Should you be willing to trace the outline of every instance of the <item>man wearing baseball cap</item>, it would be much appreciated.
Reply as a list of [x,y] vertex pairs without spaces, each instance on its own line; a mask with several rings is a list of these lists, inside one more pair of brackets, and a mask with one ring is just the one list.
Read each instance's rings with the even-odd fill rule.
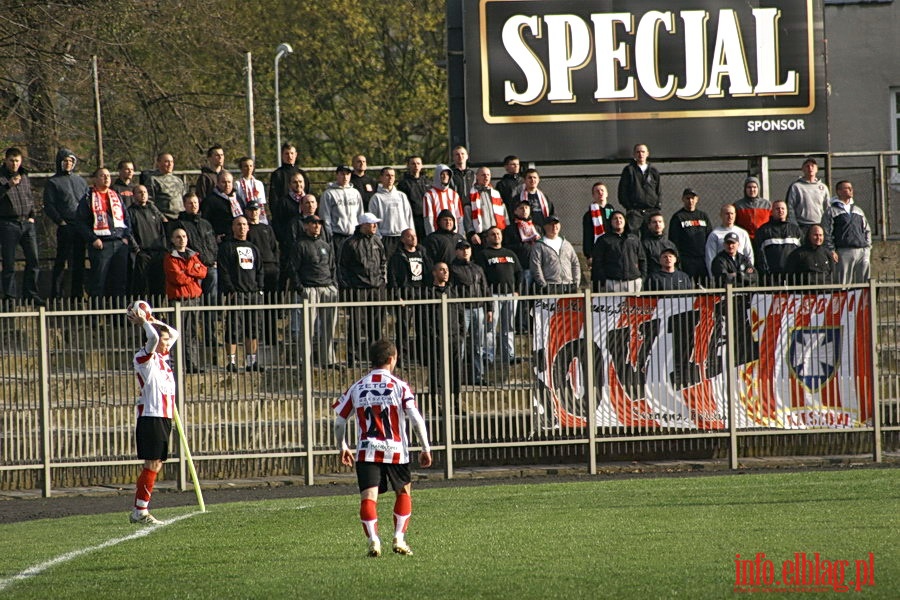
[[[272,295],[279,289],[278,285],[280,270],[278,245],[273,227],[261,221],[262,207],[257,200],[251,200],[246,204],[244,211],[249,227],[247,239],[255,245],[260,253],[264,275],[264,285],[263,290],[268,294]],[[265,332],[274,335],[274,330]],[[269,301],[275,301],[275,298],[270,297]]]
[[[382,322],[382,312],[385,299],[387,262],[384,247],[380,238],[376,235],[378,223],[382,221],[375,215],[366,211],[359,216],[359,222],[353,235],[346,240],[337,255],[339,264],[338,277],[344,301],[357,303],[349,309],[348,336],[348,366],[353,367],[364,362],[367,347],[381,338]],[[362,335],[366,335],[366,342],[362,341]]]
[[740,236],[735,232],[730,232],[725,234],[723,241],[724,248],[716,255],[711,264],[711,274],[717,285],[723,287],[727,284],[741,287],[756,285],[758,278],[757,273],[751,260],[739,251],[741,240]]
[[697,208],[699,197],[698,193],[692,188],[686,188],[683,192],[682,197],[683,207],[672,215],[669,224],[669,238],[676,246],[679,252],[682,269],[696,280],[707,277],[707,270],[705,260],[705,248],[707,239],[712,230],[711,220],[705,212]]
[[659,270],[654,271],[649,274],[646,280],[645,289],[651,291],[689,290],[694,288],[693,281],[689,275],[677,268],[678,256],[678,252],[675,248],[667,247],[662,250],[659,256],[659,262],[660,266]]
[[[291,254],[291,265],[284,266],[292,271],[290,279],[295,295],[295,301],[300,303],[307,299],[311,304],[332,303],[337,302],[339,298],[335,273],[335,257],[333,245],[323,236],[324,220],[313,214],[301,217],[302,229],[297,232],[296,241]],[[318,365],[328,368],[338,368],[334,350],[334,339],[338,313],[336,307],[317,307],[311,313],[310,325],[314,351],[314,359]],[[292,323],[292,334],[302,342],[302,336],[304,323],[302,318],[293,318]]]

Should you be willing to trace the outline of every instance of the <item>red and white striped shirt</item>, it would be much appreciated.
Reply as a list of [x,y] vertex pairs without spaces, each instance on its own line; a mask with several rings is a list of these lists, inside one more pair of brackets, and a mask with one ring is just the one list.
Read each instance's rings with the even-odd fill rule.
[[417,409],[414,395],[407,383],[391,374],[388,369],[375,369],[351,386],[334,405],[333,409],[339,417],[348,420],[355,412],[358,434],[356,461],[398,464],[405,464],[409,462],[409,442],[406,424],[406,410]]
[[[176,389],[176,384],[173,372],[168,362],[169,352],[157,353],[156,349],[160,336],[150,323],[145,322],[143,327],[148,339],[147,345],[136,353],[133,360],[133,365],[140,389],[140,394],[137,401],[137,416],[173,418]],[[167,326],[169,333],[169,349],[173,346],[178,337],[178,332],[173,328]]]
[[437,230],[437,217],[442,210],[450,210],[456,219],[456,226],[454,231],[459,231],[460,224],[463,220],[464,216],[463,206],[460,197],[456,191],[449,187],[445,189],[431,187],[426,193],[423,199],[423,215],[426,233],[429,234]]

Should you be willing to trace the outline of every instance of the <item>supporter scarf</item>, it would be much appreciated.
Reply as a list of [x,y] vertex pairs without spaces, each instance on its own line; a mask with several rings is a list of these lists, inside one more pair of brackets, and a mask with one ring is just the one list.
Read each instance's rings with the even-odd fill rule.
[[[476,186],[470,192],[469,198],[471,206],[473,226],[476,233],[481,233],[494,225],[502,230],[506,228],[506,220],[505,205],[502,198],[496,190],[489,186],[484,187]],[[483,205],[483,201],[485,192],[489,196],[491,204],[491,212],[493,215],[493,220],[491,220],[488,213]]]
[[[545,218],[550,216],[549,208],[549,204],[544,194],[538,188],[534,193],[537,195],[540,206],[541,211]],[[529,192],[524,187],[520,197],[521,200],[528,201],[529,199]]]
[[524,243],[533,243],[539,240],[541,236],[537,232],[533,224],[530,220],[516,219],[515,221],[521,241]]
[[[93,215],[93,232],[97,237],[106,236],[110,236],[112,233],[107,213],[107,202],[102,195],[96,189],[92,189],[91,207]],[[125,228],[123,204],[120,197],[113,189],[109,188],[105,194],[109,204],[109,211],[112,216],[112,224],[114,228]]]
[[229,202],[232,218],[236,218],[244,215],[244,211],[236,195],[233,192],[230,196],[226,196],[217,189],[215,193]]
[[596,203],[590,203],[590,211],[593,227],[593,239],[596,240],[605,233],[605,228],[603,216],[603,207]]
[[240,178],[238,182],[239,188],[241,192],[241,196],[246,204],[255,199],[260,206],[260,222],[264,223],[268,223],[266,211],[266,201],[265,197],[262,193],[262,182],[252,177],[249,179]]

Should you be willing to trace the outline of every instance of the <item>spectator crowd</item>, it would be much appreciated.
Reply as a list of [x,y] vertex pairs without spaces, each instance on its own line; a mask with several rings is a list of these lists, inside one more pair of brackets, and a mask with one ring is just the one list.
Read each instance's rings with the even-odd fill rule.
[[[606,183],[594,182],[582,221],[583,262],[562,230],[554,200],[543,191],[538,169],[524,169],[518,156],[506,156],[499,180],[487,166],[471,167],[466,147],[452,149],[452,165],[437,164],[431,177],[424,172],[422,156],[409,156],[405,174],[387,166],[371,174],[364,154],[334,168],[334,180],[315,196],[308,176],[297,164],[297,147],[287,142],[281,149],[282,162],[265,184],[254,176],[254,159],[241,156],[236,173],[227,171],[225,149],[212,146],[193,188],[174,174],[174,156],[160,152],[154,169],[138,173],[132,160],[119,161],[115,175],[103,166],[93,173],[90,184],[76,173],[76,154],[62,147],[56,157],[56,171],[43,188],[43,211],[57,227],[49,298],[115,298],[163,296],[190,305],[252,306],[280,298],[317,305],[307,323],[296,310],[290,317],[290,331],[298,339],[311,338],[318,367],[341,368],[333,348],[339,308],[318,305],[349,301],[347,366],[361,365],[368,343],[380,338],[386,314],[392,314],[402,362],[440,355],[440,339],[427,329],[437,322],[434,304],[406,304],[414,300],[471,297],[480,301],[453,305],[450,345],[458,380],[483,384],[486,365],[516,365],[515,332],[527,328],[528,314],[519,308],[518,295],[571,293],[581,289],[583,264],[594,291],[625,293],[691,289],[699,286],[814,285],[867,282],[872,235],[864,212],[854,203],[852,182],[838,181],[834,197],[818,176],[818,161],[808,157],[782,201],[762,198],[759,178],[746,177],[740,199],[717,207],[718,224],[700,208],[700,194],[690,187],[682,192],[682,207],[667,220],[660,210],[662,174],[651,164],[649,147],[638,143],[618,182],[617,207],[612,204]],[[3,297],[43,306],[37,285],[39,270],[34,200],[21,150],[8,148],[0,172],[0,239]],[[244,346],[243,370],[262,371],[257,351],[267,317],[254,311],[230,310],[224,328],[228,371],[238,371],[238,343]],[[195,322],[183,324],[188,372],[200,372]],[[15,263],[17,248],[25,257],[21,290],[16,290]]]

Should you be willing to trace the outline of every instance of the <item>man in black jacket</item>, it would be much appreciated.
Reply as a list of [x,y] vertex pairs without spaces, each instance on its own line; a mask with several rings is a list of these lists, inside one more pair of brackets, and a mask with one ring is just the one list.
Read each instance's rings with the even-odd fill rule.
[[[333,245],[323,237],[324,221],[315,214],[302,217],[302,230],[298,230],[295,244],[292,250],[292,272],[291,279],[298,303],[305,301],[314,304],[337,302],[339,298],[335,273],[335,259]],[[315,363],[326,368],[338,368],[334,350],[334,340],[338,314],[336,307],[316,307],[310,314],[310,332],[313,345]],[[292,332],[303,344],[304,338],[302,313],[296,313],[292,321]]]
[[796,285],[828,285],[834,282],[835,264],[832,253],[825,245],[825,234],[822,226],[813,224],[809,226],[804,244],[789,255],[785,269],[787,282]]
[[421,241],[425,239],[426,233],[423,208],[423,199],[430,185],[428,180],[423,173],[423,161],[420,156],[414,155],[407,158],[407,171],[402,179],[397,185],[397,189],[406,194],[413,216],[417,238]]
[[659,210],[661,194],[660,183],[660,175],[657,169],[650,164],[648,160],[650,153],[647,145],[638,143],[633,147],[633,158],[621,173],[618,189],[618,202],[627,212],[627,222],[630,229],[634,234],[642,236],[646,231],[648,213],[654,210]]
[[223,170],[218,174],[216,186],[201,202],[202,212],[203,217],[211,223],[219,241],[220,242],[231,234],[232,223],[235,218],[244,214],[244,207],[234,191],[233,175],[229,172]]
[[508,249],[502,247],[503,232],[498,227],[492,227],[485,234],[485,244],[475,260],[482,268],[494,299],[492,325],[488,330],[486,347],[487,361],[494,363],[496,356],[496,339],[499,327],[499,359],[502,366],[522,362],[516,357],[514,344],[515,326],[514,320],[517,304],[516,298],[522,283],[522,267],[515,253]]
[[[461,317],[461,334],[460,357],[463,365],[469,357],[470,365],[465,372],[474,385],[484,385],[485,325],[491,326],[493,319],[493,306],[491,301],[480,300],[463,305]],[[485,275],[481,267],[472,262],[472,245],[464,239],[456,244],[456,257],[450,265],[451,281],[458,297],[487,298],[490,294]]]
[[270,179],[270,184],[268,197],[272,203],[276,199],[289,195],[290,189],[290,184],[291,176],[295,173],[300,173],[304,179],[304,188],[307,193],[312,193],[312,188],[309,179],[305,171],[295,166],[298,155],[296,147],[291,142],[286,142],[282,144],[281,151],[282,164],[272,172]]
[[707,240],[713,228],[710,219],[706,213],[698,209],[699,196],[693,188],[686,188],[682,195],[683,208],[675,212],[669,222],[669,238],[677,247],[681,261],[681,268],[698,282],[707,278],[707,270],[705,260],[705,248]]
[[129,247],[132,237],[128,215],[124,207],[124,202],[110,186],[111,182],[110,172],[104,168],[98,168],[93,175],[93,187],[89,189],[79,203],[75,220],[78,230],[88,246],[88,252],[91,268],[89,291],[92,298],[111,297],[121,300],[125,297],[127,286],[127,272],[129,256]]
[[427,254],[433,264],[440,262],[450,264],[455,257],[456,244],[460,241],[465,241],[465,237],[455,231],[456,227],[456,219],[450,210],[443,210],[438,213],[437,220],[437,229],[426,237],[424,244]]
[[3,164],[0,168],[0,255],[2,259],[2,284],[0,288],[0,295],[8,299],[15,298],[15,261],[16,247],[21,246],[25,259],[25,267],[22,298],[42,306],[44,302],[37,292],[37,283],[39,268],[34,206],[30,182],[26,170],[22,167],[23,157],[19,148],[11,147],[6,150]]
[[184,196],[183,201],[185,210],[179,213],[177,225],[183,228],[188,233],[188,247],[200,254],[201,260],[207,268],[207,275],[201,284],[205,305],[211,305],[217,303],[218,288],[217,261],[218,243],[212,225],[200,215],[200,203],[196,193],[189,193]]
[[677,264],[678,256],[677,250],[673,247],[663,249],[659,257],[660,263],[660,269],[649,274],[646,281],[644,288],[647,291],[689,290],[694,288],[694,283],[690,276],[684,272],[676,268]]
[[74,224],[75,215],[79,201],[87,192],[88,184],[82,177],[74,173],[77,159],[74,153],[66,148],[61,148],[56,155],[56,173],[47,181],[43,194],[44,210],[48,217],[57,225],[56,236],[57,245],[52,274],[50,298],[62,298],[66,264],[68,263],[71,277],[69,298],[82,299],[84,291],[84,275],[85,245]]
[[641,291],[646,272],[646,255],[639,239],[627,231],[625,215],[620,211],[614,211],[610,218],[610,229],[596,241],[592,253],[591,279],[597,291],[633,293]]
[[509,155],[504,158],[504,166],[505,172],[501,179],[496,183],[495,188],[500,194],[507,208],[507,212],[512,215],[518,200],[514,192],[523,184],[523,179],[520,172],[521,168],[521,163],[519,157],[514,155]]
[[146,295],[161,296],[165,293],[165,279],[163,271],[163,258],[167,250],[167,242],[163,215],[156,206],[149,201],[149,194],[145,186],[139,185],[134,188],[132,205],[127,208],[131,229],[133,243],[131,249],[131,270],[129,278],[131,293],[139,297]]
[[225,153],[223,147],[219,145],[214,145],[207,150],[206,156],[207,165],[202,166],[194,189],[199,198],[206,198],[213,190],[217,183],[218,175],[222,172],[225,161]]
[[655,211],[648,214],[648,221],[647,232],[641,241],[646,257],[647,273],[650,274],[660,270],[660,256],[663,250],[668,249],[676,249],[674,242],[664,236],[665,222],[663,215],[659,211]]
[[[412,361],[424,364],[425,338],[432,333],[428,331],[425,323],[423,305],[405,306],[403,300],[420,300],[424,298],[424,289],[430,282],[431,262],[422,246],[418,246],[418,239],[414,229],[405,229],[400,236],[401,244],[388,261],[388,288],[393,291],[393,295],[399,302],[395,309],[395,332],[397,343],[401,348],[400,357],[408,357]],[[412,317],[416,334],[414,343],[410,338],[410,321]]]
[[718,253],[711,263],[711,272],[716,281],[716,285],[722,287],[728,284],[738,287],[755,286],[758,281],[758,275],[755,268],[749,258],[739,251],[740,239],[736,233],[730,232],[723,237],[724,249]]
[[798,225],[789,221],[787,203],[783,200],[776,200],[772,202],[770,219],[757,230],[754,239],[756,266],[762,277],[762,283],[769,285],[780,285],[784,280],[784,276],[789,255],[801,245],[802,234]]
[[[341,249],[339,257],[340,268],[338,273],[344,301],[356,303],[349,309],[348,330],[348,366],[353,367],[359,364],[364,364],[368,346],[381,338],[383,314],[382,313],[385,296],[387,263],[384,247],[380,239],[376,234],[378,224],[381,220],[370,212],[362,215],[353,235],[346,239]],[[363,342],[361,334],[365,335],[367,341]]]
[[237,340],[242,336],[245,350],[245,371],[264,371],[258,362],[258,315],[254,307],[260,303],[264,280],[263,267],[259,249],[247,239],[249,226],[246,217],[240,216],[232,221],[232,237],[223,241],[219,248],[217,259],[219,270],[218,284],[222,302],[234,308],[227,312],[226,340],[228,356],[227,372],[237,372],[236,357]]

